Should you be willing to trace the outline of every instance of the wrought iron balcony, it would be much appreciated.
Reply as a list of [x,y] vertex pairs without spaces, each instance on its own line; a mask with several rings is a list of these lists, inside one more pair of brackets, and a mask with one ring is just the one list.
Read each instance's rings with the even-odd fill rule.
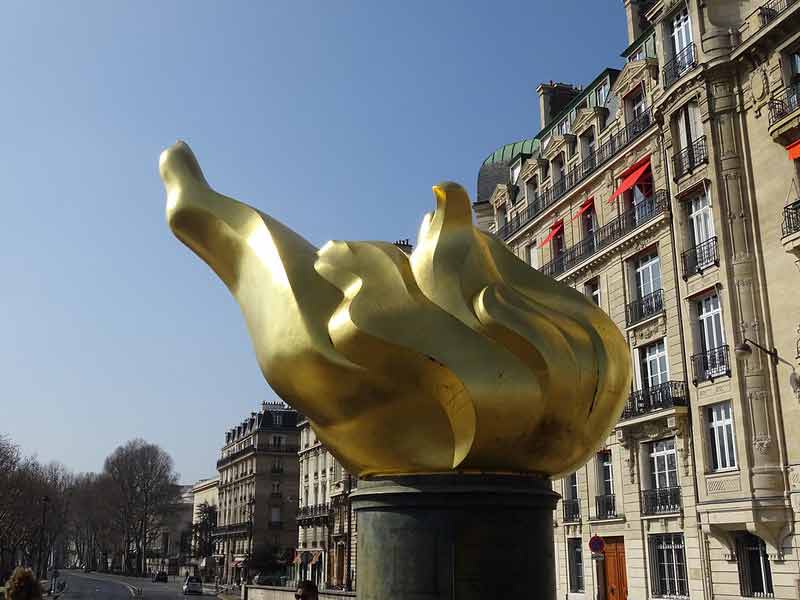
[[761,28],[765,27],[775,20],[786,10],[799,1],[797,0],[771,0],[759,8],[759,14],[761,22]]
[[800,106],[800,84],[784,89],[770,100],[768,105],[769,113],[769,124],[770,126],[797,110]]
[[669,209],[669,198],[667,192],[659,189],[652,197],[646,199],[597,230],[590,236],[565,250],[562,254],[543,265],[540,269],[543,273],[551,277],[556,277],[592,256],[653,218],[663,213]]
[[576,498],[564,498],[563,500],[564,522],[576,522],[580,521],[580,499]]
[[691,142],[691,144],[673,156],[673,178],[676,180],[693,170],[699,165],[708,161],[708,156],[705,136],[701,136]]
[[615,502],[615,495],[611,494],[604,495],[596,495],[596,518],[601,520],[608,519],[612,519],[617,517]]
[[678,512],[681,510],[681,487],[672,487],[660,488],[645,490],[641,490],[641,514],[645,516],[650,515],[655,515]]
[[788,236],[800,231],[800,198],[791,204],[785,207],[783,212],[782,237]]
[[694,274],[701,273],[706,269],[712,266],[719,266],[718,242],[716,236],[705,241],[682,253],[683,269],[683,279],[685,280]]
[[664,88],[668,88],[687,72],[697,65],[697,59],[696,48],[694,43],[690,43],[674,56],[672,60],[665,64],[663,71],[663,84]]
[[626,320],[627,326],[631,326],[663,311],[663,290],[659,289],[636,300],[626,305]]
[[542,189],[528,199],[526,208],[517,213],[504,224],[497,229],[496,236],[506,239],[523,228],[528,223],[551,206],[566,193],[577,186],[606,162],[650,128],[654,123],[650,109],[647,109],[624,128],[601,145],[580,162],[576,163],[559,181]]
[[728,345],[723,345],[716,348],[699,353],[692,356],[693,380],[694,385],[701,381],[712,380],[721,376],[731,376],[729,350]]
[[658,385],[632,392],[623,410],[621,420],[629,419],[647,414],[651,412],[676,406],[687,406],[687,383],[680,381],[669,381]]
[[316,505],[312,505],[300,507],[297,512],[297,519],[306,519],[318,517],[327,517],[330,513],[330,504],[318,504]]

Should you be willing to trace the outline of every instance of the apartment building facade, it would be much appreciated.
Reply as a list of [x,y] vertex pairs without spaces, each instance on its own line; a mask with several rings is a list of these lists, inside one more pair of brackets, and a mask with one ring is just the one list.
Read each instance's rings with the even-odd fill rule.
[[299,457],[299,480],[298,533],[294,575],[296,580],[310,580],[316,583],[320,589],[353,589],[356,569],[356,520],[349,502],[350,492],[356,488],[356,479],[344,470],[341,465],[317,437],[308,419],[301,417],[298,424],[300,444]]
[[297,412],[281,402],[263,402],[260,411],[252,413],[238,425],[225,433],[225,441],[217,466],[219,476],[218,493],[219,503],[215,533],[216,547],[215,557],[220,578],[225,583],[241,582],[255,574],[260,562],[270,562],[265,554],[269,553],[278,560],[289,562],[297,539],[298,459],[298,447]]
[[[587,295],[611,316],[629,342],[635,377],[627,404],[615,429],[586,466],[553,485],[562,497],[555,520],[559,598],[797,598],[800,591],[797,515],[800,497],[800,385],[793,373],[800,360],[800,194],[797,183],[800,154],[800,3],[796,1],[624,0],[629,36],[622,69],[606,69],[586,88],[551,82],[539,86],[541,130],[535,137],[501,147],[487,158],[479,172],[476,218],[506,242],[521,260]],[[603,552],[591,553],[587,542],[596,535],[604,540]]]

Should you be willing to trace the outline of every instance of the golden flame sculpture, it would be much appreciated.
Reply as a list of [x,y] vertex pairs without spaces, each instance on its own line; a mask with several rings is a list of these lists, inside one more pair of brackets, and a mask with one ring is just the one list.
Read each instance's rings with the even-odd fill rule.
[[461,186],[448,182],[433,187],[437,208],[423,219],[416,248],[409,257],[392,243],[331,241],[319,249],[268,215],[210,189],[190,148],[180,141],[162,153],[159,169],[167,191],[166,219],[174,234],[215,270],[241,306],[263,375],[280,397],[307,416],[320,439],[350,472],[361,476],[458,472],[523,473],[551,476],[571,472],[587,460],[612,429],[620,414],[631,382],[627,343],[609,317],[580,293],[539,273],[517,258],[502,241],[473,227],[469,197]]

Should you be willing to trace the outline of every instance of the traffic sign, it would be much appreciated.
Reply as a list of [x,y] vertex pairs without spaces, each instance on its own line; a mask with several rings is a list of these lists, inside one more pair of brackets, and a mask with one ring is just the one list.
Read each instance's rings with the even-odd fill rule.
[[590,549],[592,553],[597,554],[604,552],[605,545],[604,541],[601,537],[597,535],[593,535],[590,539],[588,544]]

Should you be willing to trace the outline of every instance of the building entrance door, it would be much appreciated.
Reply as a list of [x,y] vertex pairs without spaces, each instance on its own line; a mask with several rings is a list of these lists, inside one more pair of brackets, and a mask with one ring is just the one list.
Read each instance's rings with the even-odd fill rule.
[[620,537],[604,538],[605,543],[604,560],[606,591],[605,596],[606,600],[627,600],[628,594],[624,542],[624,538]]

